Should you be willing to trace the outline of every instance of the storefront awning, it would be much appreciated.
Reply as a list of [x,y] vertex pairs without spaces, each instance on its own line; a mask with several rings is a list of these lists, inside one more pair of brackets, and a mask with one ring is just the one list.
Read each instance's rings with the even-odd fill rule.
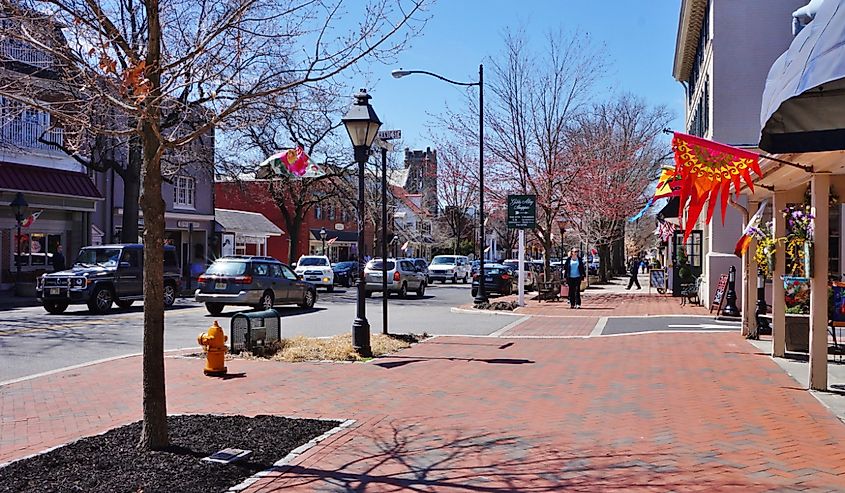
[[[350,232],[326,229],[326,240],[330,240],[336,238],[336,242],[357,242],[358,236],[357,232],[349,231]],[[320,231],[322,230],[318,228],[311,228],[310,231],[313,240],[321,240]]]
[[761,135],[759,147],[770,153],[789,153],[845,150],[845,0],[825,0],[819,8],[813,20],[796,35],[788,50],[775,61],[770,70],[763,95],[761,111]]
[[262,214],[253,212],[241,211],[222,209],[215,209],[215,221],[218,225],[217,231],[240,234],[246,236],[259,237],[280,236],[284,232]]
[[57,169],[0,162],[0,190],[28,192],[54,196],[73,197],[101,200],[102,197],[88,175],[84,173]]

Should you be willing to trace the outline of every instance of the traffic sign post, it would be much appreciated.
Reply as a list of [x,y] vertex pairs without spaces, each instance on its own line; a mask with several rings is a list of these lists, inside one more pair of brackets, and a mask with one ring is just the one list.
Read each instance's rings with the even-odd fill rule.
[[536,195],[509,195],[507,201],[507,227],[510,229],[519,229],[518,274],[518,302],[519,306],[525,306],[525,267],[524,263],[525,257],[525,242],[524,229],[534,229],[536,226]]

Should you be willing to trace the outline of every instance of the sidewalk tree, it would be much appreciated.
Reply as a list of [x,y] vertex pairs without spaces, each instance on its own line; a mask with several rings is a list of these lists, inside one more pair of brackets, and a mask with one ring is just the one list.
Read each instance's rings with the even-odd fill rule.
[[[143,423],[139,446],[157,450],[168,445],[163,346],[164,319],[163,300],[163,246],[165,205],[161,192],[163,155],[186,146],[226,124],[235,115],[247,111],[266,98],[340,75],[363,59],[394,55],[414,33],[426,0],[372,0],[360,11],[368,14],[359,20],[350,18],[342,1],[248,0],[161,0],[92,2],[84,0],[25,0],[4,3],[5,22],[0,27],[3,37],[47,52],[62,75],[51,82],[52,99],[37,99],[43,89],[35,76],[23,81],[0,79],[0,95],[50,113],[57,125],[98,135],[139,140],[142,160],[140,204],[144,219],[144,289],[145,295],[143,357]],[[114,128],[95,117],[112,114],[133,124]],[[204,117],[201,125],[191,125],[198,110]]]
[[630,95],[622,95],[608,102],[596,104],[589,112],[579,115],[576,126],[570,130],[570,155],[578,167],[579,184],[578,192],[567,196],[566,210],[570,213],[570,221],[588,245],[595,245],[600,257],[599,282],[607,282],[609,267],[612,263],[611,244],[623,240],[627,219],[639,211],[647,198],[649,185],[658,177],[665,154],[661,131],[672,120],[668,111],[665,107],[650,108],[640,99]]
[[435,138],[434,140],[440,143],[438,151],[437,191],[439,204],[443,211],[440,218],[441,228],[441,243],[446,245],[451,243],[453,253],[458,253],[462,239],[466,238],[473,230],[471,222],[472,216],[467,212],[478,207],[478,155],[477,146],[467,147],[462,140],[457,139]]

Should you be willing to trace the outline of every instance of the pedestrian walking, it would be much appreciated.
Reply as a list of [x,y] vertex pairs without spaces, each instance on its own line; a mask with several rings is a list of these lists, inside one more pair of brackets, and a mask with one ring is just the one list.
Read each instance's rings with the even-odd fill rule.
[[581,304],[580,285],[582,280],[586,275],[586,268],[583,259],[579,257],[580,251],[576,248],[572,248],[569,256],[564,263],[563,268],[564,275],[569,291],[569,301],[572,309],[581,309]]
[[56,252],[53,253],[51,262],[55,272],[62,271],[66,269],[66,261],[64,256],[62,252],[63,250],[61,245],[58,245]]
[[642,288],[638,280],[639,263],[634,257],[630,257],[628,264],[628,269],[630,276],[628,285],[626,290],[630,290],[633,285],[636,284],[638,290]]
[[642,259],[639,264],[640,264],[640,267],[643,274],[647,273],[648,264],[646,260],[644,259]]

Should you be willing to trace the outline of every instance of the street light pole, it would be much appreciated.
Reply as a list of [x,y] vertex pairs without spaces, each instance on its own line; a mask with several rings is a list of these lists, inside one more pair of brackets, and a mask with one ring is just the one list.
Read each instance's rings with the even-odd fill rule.
[[479,207],[478,222],[480,234],[479,254],[479,288],[476,296],[474,299],[474,304],[480,304],[488,302],[486,294],[484,276],[484,251],[486,239],[485,235],[484,218],[484,111],[483,88],[483,64],[479,64],[479,77],[478,82],[461,82],[452,80],[432,72],[420,70],[392,70],[392,76],[397,79],[412,74],[422,74],[431,76],[451,84],[468,87],[473,86],[479,86]]
[[383,334],[388,334],[388,302],[387,279],[387,200],[387,180],[386,176],[387,168],[387,148],[382,145],[381,150],[382,165],[381,170],[382,228],[381,250],[382,264],[382,316]]
[[10,207],[12,208],[16,222],[16,257],[15,295],[18,295],[21,272],[21,231],[23,219],[23,209],[28,206],[28,205],[22,192],[17,192],[14,200],[10,203]]
[[325,227],[322,227],[319,233],[322,241],[322,255],[326,256],[326,241],[327,233],[325,229]]
[[356,100],[342,120],[353,144],[355,160],[358,164],[358,199],[357,203],[358,235],[357,239],[358,273],[359,280],[358,285],[356,315],[352,328],[352,342],[353,348],[361,357],[372,357],[372,352],[370,342],[370,327],[366,317],[366,302],[365,298],[366,286],[363,267],[365,210],[365,169],[372,144],[378,132],[381,122],[369,102],[371,98],[363,88],[355,96]]

